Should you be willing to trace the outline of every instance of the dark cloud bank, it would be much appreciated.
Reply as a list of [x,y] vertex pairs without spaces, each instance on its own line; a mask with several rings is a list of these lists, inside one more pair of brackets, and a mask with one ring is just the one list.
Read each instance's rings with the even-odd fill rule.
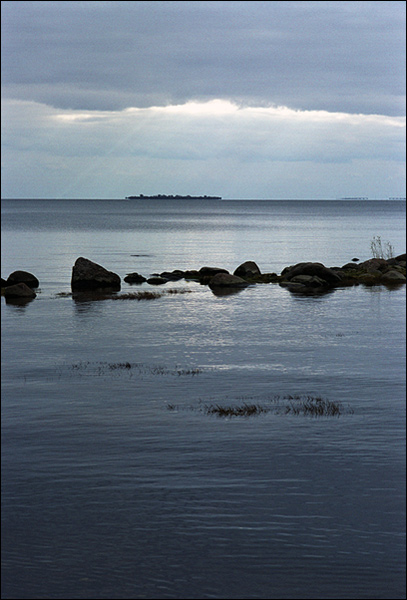
[[191,99],[205,100],[227,98],[246,105],[283,105],[300,109],[402,115],[405,111],[405,2],[378,1],[350,2],[221,2],[19,2],[3,1],[2,5],[2,93],[9,98],[33,100],[62,108],[108,110],[186,102]]

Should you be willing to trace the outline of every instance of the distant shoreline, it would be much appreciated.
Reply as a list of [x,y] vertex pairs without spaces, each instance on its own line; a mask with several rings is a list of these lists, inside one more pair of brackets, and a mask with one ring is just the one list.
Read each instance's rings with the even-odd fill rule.
[[132,199],[141,200],[185,200],[222,200],[222,196],[216,196],[200,195],[196,196],[186,195],[167,195],[163,194],[153,195],[145,195],[141,194],[136,196],[126,196],[125,199],[128,200],[134,200]]
[[[229,198],[205,196],[201,197],[194,196],[178,197],[174,196],[165,198],[157,198],[160,199],[177,200],[182,199],[190,200],[201,199],[209,200],[214,199],[218,199],[224,202],[355,202],[355,200],[334,198]],[[46,198],[36,197],[26,197],[22,198],[16,197],[1,198],[2,201],[103,201],[110,202],[123,200],[123,198],[99,198],[95,197],[81,198],[72,198],[50,197]],[[358,202],[406,202],[406,197],[389,197],[387,198],[371,198]],[[143,200],[153,198],[148,196],[144,196],[140,198],[137,196],[126,197]]]

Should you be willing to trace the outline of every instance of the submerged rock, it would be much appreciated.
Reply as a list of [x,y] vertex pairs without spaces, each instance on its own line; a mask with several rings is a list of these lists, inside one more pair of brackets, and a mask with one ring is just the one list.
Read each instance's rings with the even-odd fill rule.
[[80,256],[76,261],[72,271],[71,286],[72,290],[81,290],[103,288],[108,287],[114,289],[120,289],[121,285],[121,279],[118,275],[106,269],[100,265]]

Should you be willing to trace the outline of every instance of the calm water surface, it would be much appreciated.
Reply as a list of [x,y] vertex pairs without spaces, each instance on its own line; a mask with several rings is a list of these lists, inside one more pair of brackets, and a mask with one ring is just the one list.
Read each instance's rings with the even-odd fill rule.
[[[151,301],[74,299],[69,296],[72,264],[82,255],[123,276],[135,270],[145,275],[165,270],[221,266],[233,271],[243,260],[255,260],[263,272],[280,272],[286,265],[305,260],[318,260],[329,266],[370,257],[370,241],[375,234],[392,243],[397,254],[405,251],[405,203],[293,202],[178,202],[147,204],[122,201],[2,201],[2,277],[19,268],[35,273],[41,282],[37,299],[25,305],[2,304],[2,598],[260,598],[405,598],[405,287],[391,290],[384,287],[343,288],[320,297],[297,297],[276,285],[253,285],[237,294],[216,297],[209,288],[183,280],[159,288],[181,291]],[[284,413],[288,395],[315,395],[342,405],[340,417],[316,417]],[[269,410],[256,416],[223,418],[206,414],[205,406],[237,406],[254,402]],[[123,283],[122,292],[155,289],[147,284],[137,287]]]

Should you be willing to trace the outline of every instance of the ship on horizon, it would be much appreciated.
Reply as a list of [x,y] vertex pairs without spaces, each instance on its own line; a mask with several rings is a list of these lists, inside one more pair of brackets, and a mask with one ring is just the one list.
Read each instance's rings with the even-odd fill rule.
[[164,194],[150,195],[138,194],[140,195],[131,195],[124,198],[130,200],[136,199],[147,200],[157,200],[155,199],[164,200],[173,200],[173,199],[177,200],[181,199],[192,200],[220,200],[223,198],[219,196],[200,195],[196,196],[188,195],[168,195]]

